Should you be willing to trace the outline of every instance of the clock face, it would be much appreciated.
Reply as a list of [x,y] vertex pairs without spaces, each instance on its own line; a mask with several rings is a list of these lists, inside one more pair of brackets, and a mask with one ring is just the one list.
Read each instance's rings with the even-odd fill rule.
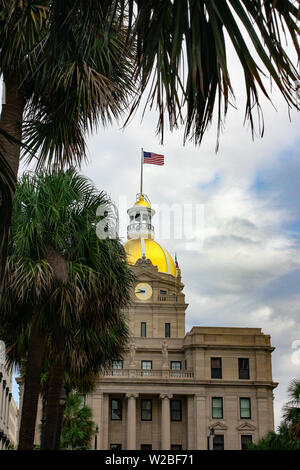
[[149,299],[152,295],[152,287],[147,283],[140,283],[136,285],[135,289],[135,293],[136,297],[140,300],[145,300]]

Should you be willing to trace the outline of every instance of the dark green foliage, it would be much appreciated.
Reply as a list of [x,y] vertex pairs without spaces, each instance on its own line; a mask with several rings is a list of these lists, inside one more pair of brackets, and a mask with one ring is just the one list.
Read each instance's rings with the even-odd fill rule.
[[91,445],[91,440],[95,433],[95,425],[92,419],[92,413],[90,409],[82,404],[82,396],[78,394],[71,394],[68,398],[65,406],[62,431],[61,436],[61,450],[89,450]]
[[248,450],[300,450],[300,441],[295,441],[292,437],[289,428],[285,425],[281,425],[279,428],[277,433],[273,432],[268,433],[267,436],[259,440],[258,443],[252,443],[248,445]]
[[289,399],[283,408],[283,419],[281,424],[278,429],[277,433],[271,432],[265,437],[261,439],[255,445],[254,443],[250,444],[248,448],[251,450],[300,450],[300,379],[293,379],[289,385],[288,390]]
[[283,421],[289,428],[290,433],[292,438],[300,443],[300,379],[295,379],[290,382],[288,389],[288,394],[289,400],[285,405],[283,409]]

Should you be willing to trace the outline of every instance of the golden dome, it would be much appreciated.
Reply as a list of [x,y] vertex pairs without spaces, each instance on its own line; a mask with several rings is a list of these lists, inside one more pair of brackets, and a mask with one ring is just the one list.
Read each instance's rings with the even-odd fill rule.
[[162,248],[158,243],[150,239],[139,238],[135,239],[132,239],[126,242],[124,246],[126,252],[128,264],[134,265],[139,258],[142,258],[143,254],[144,254],[146,258],[151,260],[152,264],[158,268],[158,271],[170,274],[174,276],[176,275],[176,271],[175,264],[171,256],[168,251]]
[[144,199],[143,195],[140,195],[140,197],[138,201],[133,205],[136,206],[141,206],[150,208],[150,206],[148,202]]

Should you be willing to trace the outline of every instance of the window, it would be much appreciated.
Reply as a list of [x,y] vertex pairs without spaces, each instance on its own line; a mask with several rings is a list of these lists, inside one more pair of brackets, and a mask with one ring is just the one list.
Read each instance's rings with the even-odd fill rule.
[[141,322],[141,337],[146,337],[146,322]]
[[170,365],[171,370],[181,370],[181,361],[171,361]]
[[213,450],[224,450],[224,435],[215,435],[213,441]]
[[182,445],[178,444],[172,444],[171,446],[171,450],[182,450]]
[[171,327],[170,323],[165,323],[165,336],[166,338],[170,338],[171,336]]
[[144,421],[152,421],[152,400],[150,399],[142,399],[141,402],[141,420]]
[[122,369],[123,367],[123,360],[114,360],[113,363],[113,369]]
[[211,378],[222,378],[222,359],[220,358],[211,358]]
[[241,435],[241,450],[247,450],[248,445],[251,443],[252,443],[252,435]]
[[141,444],[141,450],[152,450],[152,445],[150,444]]
[[142,375],[145,376],[151,376],[152,374],[151,369],[152,371],[152,361],[142,360],[141,363]]
[[251,407],[250,398],[240,398],[240,418],[243,419],[251,419]]
[[122,399],[118,399],[111,399],[111,420],[115,420],[117,421],[122,420]]
[[171,406],[171,421],[181,421],[182,419],[182,404],[181,400],[171,400],[170,404]]
[[173,377],[180,377],[181,375],[181,373],[179,372],[177,372],[181,370],[181,361],[171,361],[170,366],[170,368],[172,372],[169,374]]
[[120,450],[122,449],[122,445],[120,444],[110,444],[110,449],[113,450]]
[[216,418],[223,419],[223,398],[219,397],[213,397],[212,400],[212,418]]
[[187,360],[185,358],[185,369],[186,371],[188,367],[187,366]]
[[250,378],[249,369],[249,359],[247,358],[240,358],[238,359],[239,369],[239,379],[248,379]]
[[114,361],[113,362],[113,374],[114,376],[119,375],[119,376],[122,375],[123,364],[123,360],[116,360]]
[[159,292],[159,301],[167,301],[167,290],[165,290],[161,289]]

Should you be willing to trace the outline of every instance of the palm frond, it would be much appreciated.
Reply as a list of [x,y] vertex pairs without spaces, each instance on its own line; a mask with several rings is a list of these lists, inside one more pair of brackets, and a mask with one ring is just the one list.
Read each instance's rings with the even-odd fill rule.
[[[120,2],[123,12],[137,8],[137,15],[131,14],[128,30],[138,38],[136,76],[140,77],[140,92],[133,105],[132,112],[137,108],[148,84],[152,83],[146,104],[151,107],[156,105],[158,112],[158,124],[157,128],[162,140],[167,119],[170,129],[183,124],[185,128],[184,139],[190,138],[199,144],[217,109],[218,133],[225,117],[233,91],[226,56],[227,44],[226,33],[239,59],[246,95],[245,119],[249,120],[253,132],[254,128],[253,112],[256,107],[260,111],[260,91],[271,100],[271,96],[264,85],[264,76],[269,75],[270,79],[274,82],[289,106],[298,107],[295,94],[295,80],[300,78],[292,57],[293,52],[300,58],[298,38],[299,34],[299,1],[284,0],[276,1],[231,0],[220,2],[209,0],[144,0],[137,2],[130,0],[126,2]],[[292,45],[290,55],[284,44],[285,35],[290,37]],[[251,54],[253,48],[256,55]],[[187,70],[185,79],[184,68]]]
[[125,26],[111,20],[111,2],[102,2],[96,8],[94,2],[69,1],[63,2],[52,1],[49,19],[49,30],[38,58],[38,68],[32,71],[35,89],[27,108],[27,117],[24,128],[24,138],[26,143],[33,148],[38,160],[38,167],[49,165],[67,166],[73,163],[79,164],[85,157],[85,134],[100,124],[105,126],[120,117],[128,107],[129,100],[134,91],[133,71],[135,47],[125,48],[127,33]]

